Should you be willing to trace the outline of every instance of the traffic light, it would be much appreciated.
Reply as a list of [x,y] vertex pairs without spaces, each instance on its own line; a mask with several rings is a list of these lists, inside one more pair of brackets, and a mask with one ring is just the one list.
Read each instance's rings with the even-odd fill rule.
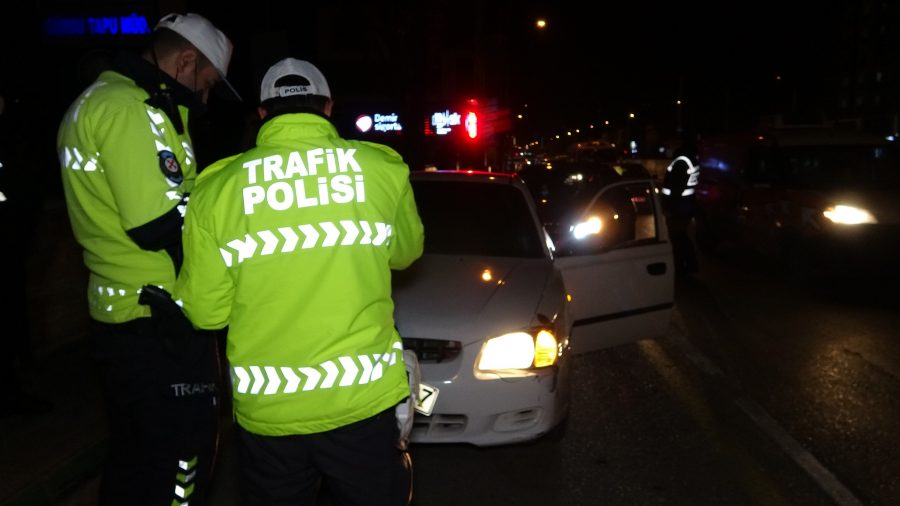
[[465,127],[466,133],[468,138],[473,140],[477,138],[478,134],[478,118],[476,113],[471,111],[466,114]]
[[477,139],[480,133],[479,128],[478,102],[472,98],[466,101],[466,109],[464,125],[465,133],[468,140],[473,141]]

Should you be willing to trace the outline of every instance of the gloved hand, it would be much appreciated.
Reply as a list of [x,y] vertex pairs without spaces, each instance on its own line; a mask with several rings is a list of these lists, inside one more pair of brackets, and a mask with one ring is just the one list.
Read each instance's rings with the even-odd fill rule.
[[194,349],[193,343],[196,339],[196,332],[191,323],[185,315],[180,307],[166,290],[154,285],[144,285],[141,290],[139,297],[139,304],[150,306],[152,319],[157,329],[157,333],[165,350],[173,356],[180,357],[191,353],[188,351]]

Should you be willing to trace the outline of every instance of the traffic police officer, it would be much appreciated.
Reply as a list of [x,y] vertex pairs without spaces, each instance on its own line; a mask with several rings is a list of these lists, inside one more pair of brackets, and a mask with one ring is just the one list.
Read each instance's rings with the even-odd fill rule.
[[695,199],[695,188],[698,182],[699,172],[699,167],[694,161],[691,150],[686,146],[677,151],[672,162],[668,165],[663,179],[662,198],[663,207],[666,213],[668,231],[672,242],[673,254],[676,274],[686,274],[695,273],[698,268],[696,254],[693,243],[689,235],[689,227],[694,215]]
[[394,326],[390,269],[404,269],[422,254],[424,234],[409,181],[409,169],[397,152],[383,145],[342,139],[329,119],[333,101],[324,75],[309,62],[288,58],[274,64],[262,78],[260,116],[263,120],[254,149],[215,163],[203,171],[192,197],[185,223],[185,263],[174,294],[195,326],[205,329],[228,327],[227,356],[231,371],[234,411],[238,428],[243,500],[247,506],[270,504],[313,504],[320,479],[339,504],[372,506],[406,504],[409,480],[401,463],[395,407],[410,395],[400,338]]
[[217,425],[215,340],[198,338],[180,342],[159,319],[161,315],[138,302],[142,285],[173,289],[181,261],[181,233],[185,203],[195,181],[196,165],[188,125],[188,111],[203,108],[210,88],[225,76],[232,52],[232,43],[204,17],[192,14],[169,14],[161,19],[142,55],[122,56],[75,100],[63,118],[56,138],[66,204],[75,237],[84,250],[84,262],[90,272],[87,293],[96,358],[99,362],[109,418],[109,450],[100,492],[102,505],[152,505],[197,504],[202,501],[213,460]]

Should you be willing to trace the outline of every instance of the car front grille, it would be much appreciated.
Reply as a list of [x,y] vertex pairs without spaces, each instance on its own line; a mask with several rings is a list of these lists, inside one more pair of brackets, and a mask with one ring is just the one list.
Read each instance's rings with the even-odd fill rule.
[[417,413],[415,414],[411,436],[414,441],[418,439],[450,437],[465,432],[468,421],[466,416],[461,414],[436,414],[428,416]]
[[404,348],[415,352],[418,360],[422,363],[438,363],[454,360],[459,354],[461,350],[461,342],[421,338],[402,338]]

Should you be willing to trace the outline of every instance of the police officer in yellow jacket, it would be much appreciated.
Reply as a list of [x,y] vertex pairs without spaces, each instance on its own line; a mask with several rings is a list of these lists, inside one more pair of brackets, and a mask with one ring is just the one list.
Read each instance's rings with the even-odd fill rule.
[[342,139],[329,119],[333,101],[324,75],[309,62],[288,58],[273,65],[262,79],[259,113],[263,120],[254,149],[217,162],[203,171],[189,205],[184,231],[185,263],[175,291],[193,325],[205,329],[228,327],[227,356],[231,371],[234,410],[238,431],[244,505],[314,504],[318,484],[326,486],[338,504],[368,506],[405,504],[404,476],[394,407],[410,394],[399,336],[394,326],[390,270],[405,268],[422,254],[423,230],[409,182],[409,169],[397,152],[383,145]]
[[209,20],[196,14],[173,14],[161,18],[146,49],[140,55],[122,54],[73,103],[60,123],[57,144],[67,208],[74,235],[84,250],[84,262],[90,272],[87,290],[88,307],[93,323],[94,354],[100,366],[109,423],[109,452],[100,491],[100,504],[113,506],[201,504],[212,467],[217,426],[215,341],[209,337],[179,341],[158,318],[162,316],[140,301],[144,284],[172,291],[181,262],[181,232],[185,203],[194,183],[197,166],[188,127],[189,111],[202,109],[211,86],[225,78],[233,44]]

